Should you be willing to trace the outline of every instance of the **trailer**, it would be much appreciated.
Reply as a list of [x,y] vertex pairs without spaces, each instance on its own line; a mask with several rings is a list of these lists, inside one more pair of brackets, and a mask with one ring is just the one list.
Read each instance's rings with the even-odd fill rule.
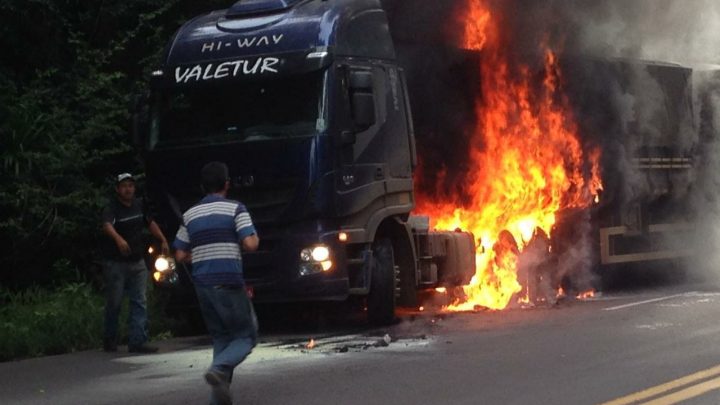
[[666,263],[678,264],[697,254],[698,220],[704,216],[696,200],[703,186],[699,182],[708,167],[708,150],[704,147],[701,132],[710,120],[698,114],[708,103],[701,98],[709,89],[703,77],[709,75],[708,71],[681,64],[632,59],[580,57],[565,58],[564,63],[569,94],[575,108],[582,135],[600,145],[603,154],[602,167],[603,191],[592,213],[596,266],[602,277],[628,268]]

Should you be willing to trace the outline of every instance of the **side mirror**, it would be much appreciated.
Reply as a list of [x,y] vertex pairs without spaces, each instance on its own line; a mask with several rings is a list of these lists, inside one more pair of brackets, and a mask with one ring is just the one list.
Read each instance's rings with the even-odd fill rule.
[[373,79],[371,70],[352,70],[349,76],[349,85],[351,109],[352,117],[356,131],[364,131],[376,123],[375,111],[375,107],[373,91]]
[[140,112],[146,104],[147,102],[147,97],[143,94],[134,94],[131,99],[130,109],[133,113]]
[[139,148],[144,145],[146,140],[147,120],[147,96],[141,94],[137,94],[132,97],[130,105],[131,119],[131,141],[134,146]]

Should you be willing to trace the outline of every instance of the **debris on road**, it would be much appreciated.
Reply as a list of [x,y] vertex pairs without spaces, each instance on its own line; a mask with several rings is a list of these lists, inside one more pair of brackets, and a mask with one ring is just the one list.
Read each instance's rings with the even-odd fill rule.
[[359,334],[335,336],[329,336],[316,338],[311,338],[309,342],[305,339],[299,342],[299,340],[287,341],[277,347],[286,350],[298,350],[302,352],[308,353],[312,352],[329,354],[334,353],[347,353],[351,351],[357,352],[364,351],[373,348],[383,348],[391,346],[396,342],[403,343],[403,347],[423,345],[428,344],[428,339],[426,334],[394,336],[389,333],[383,333],[382,335],[372,334]]

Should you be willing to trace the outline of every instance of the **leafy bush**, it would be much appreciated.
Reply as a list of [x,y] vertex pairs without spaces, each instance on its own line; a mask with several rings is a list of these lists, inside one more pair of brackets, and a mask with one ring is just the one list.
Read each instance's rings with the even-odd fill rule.
[[[18,292],[12,292],[6,289],[0,289],[0,361],[22,358],[63,353],[101,347],[103,332],[104,297],[88,283],[76,282],[53,289],[34,287]],[[151,286],[148,290],[147,297],[149,324],[149,334],[152,340],[162,340],[173,336],[172,330],[183,327],[180,322],[164,315],[164,297]],[[127,318],[127,300],[125,300],[120,319],[120,342],[127,342],[126,322]]]
[[7,290],[0,290],[0,360],[8,360],[13,358],[55,354],[96,347],[98,346],[102,335],[103,299],[87,283],[72,283],[53,290],[43,289],[35,287],[14,293]]

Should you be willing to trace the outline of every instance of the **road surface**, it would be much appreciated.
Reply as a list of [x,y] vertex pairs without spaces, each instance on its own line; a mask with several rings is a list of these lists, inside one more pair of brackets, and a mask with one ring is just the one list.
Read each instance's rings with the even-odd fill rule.
[[[400,323],[388,328],[369,330],[347,325],[285,333],[281,330],[262,335],[262,342],[238,369],[231,388],[237,404],[633,404],[720,404],[720,287],[704,285],[681,285],[644,291],[609,293],[584,301],[562,301],[552,308],[531,308],[454,314],[404,313]],[[161,353],[152,355],[108,354],[97,350],[0,364],[0,404],[206,404],[209,390],[201,376],[212,358],[208,338],[196,337],[160,342]],[[306,348],[312,338],[315,346]]]

